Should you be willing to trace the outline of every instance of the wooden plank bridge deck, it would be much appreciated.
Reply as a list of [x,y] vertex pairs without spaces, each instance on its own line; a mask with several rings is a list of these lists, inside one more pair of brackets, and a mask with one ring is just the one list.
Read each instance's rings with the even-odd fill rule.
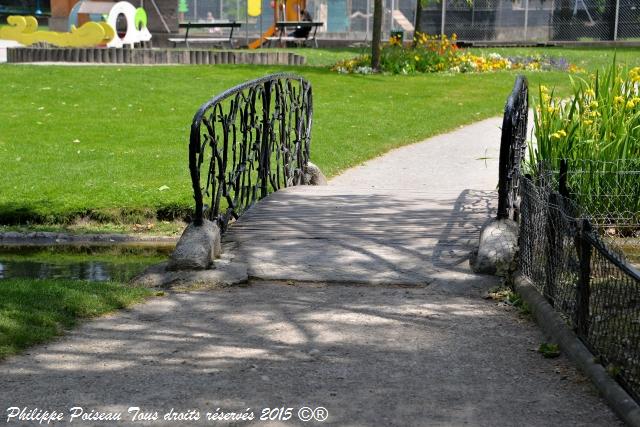
[[431,138],[427,141],[398,149],[349,170],[331,180],[330,186],[294,187],[276,192],[249,209],[227,232],[223,238],[227,244],[237,246],[238,258],[247,263],[250,277],[271,280],[288,280],[353,283],[446,286],[448,291],[460,287],[485,285],[489,277],[471,273],[468,261],[471,251],[477,246],[481,226],[496,214],[497,198],[496,192],[501,118],[492,118]]
[[250,277],[271,280],[287,280],[384,284],[421,285],[432,284],[440,279],[452,281],[478,278],[469,271],[468,260],[470,253],[477,243],[481,226],[494,214],[497,197],[494,191],[464,190],[460,192],[358,188],[331,185],[293,187],[276,192],[252,207],[235,223],[230,227],[224,238],[225,243],[237,246],[235,250],[248,265]]

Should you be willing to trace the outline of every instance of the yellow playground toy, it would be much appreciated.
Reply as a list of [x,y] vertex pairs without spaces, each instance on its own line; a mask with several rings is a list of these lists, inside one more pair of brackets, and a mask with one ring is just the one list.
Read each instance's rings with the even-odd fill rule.
[[[151,40],[151,34],[147,28],[147,14],[143,8],[137,8],[127,1],[121,1],[113,3],[87,0],[80,0],[74,2],[68,15],[68,32],[48,31],[39,31],[37,19],[32,16],[9,16],[7,20],[8,26],[0,28],[0,39],[12,40],[27,46],[37,43],[43,42],[60,47],[121,47],[128,45],[133,48],[136,43],[145,42]],[[121,33],[116,30],[117,20],[123,17],[126,22],[126,31]],[[56,6],[55,1],[51,6]]]
[[87,47],[105,45],[112,41],[115,36],[115,30],[105,22],[87,22],[79,28],[72,27],[70,32],[38,31],[38,23],[35,17],[31,16],[9,16],[7,19],[8,26],[0,27],[0,39],[16,41],[24,45],[30,45],[36,43],[43,42],[62,47]]

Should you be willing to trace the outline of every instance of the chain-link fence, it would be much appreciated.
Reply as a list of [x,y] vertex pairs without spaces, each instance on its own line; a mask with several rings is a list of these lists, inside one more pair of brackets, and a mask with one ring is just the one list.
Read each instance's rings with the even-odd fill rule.
[[[620,208],[621,197],[607,208],[584,209],[584,206],[598,206],[597,195],[582,206],[577,200],[587,201],[577,185],[599,176],[577,170],[545,171],[536,174],[536,178],[524,177],[521,181],[519,264],[520,270],[565,318],[583,341],[601,361],[611,375],[617,378],[636,400],[640,400],[640,272],[621,251],[611,248],[605,228],[614,226],[615,218],[621,219],[627,231],[636,233],[640,227],[637,216],[615,215],[626,212],[626,208]],[[639,171],[619,171],[611,172],[610,182],[602,193],[610,192],[617,179],[621,185],[620,193]],[[612,215],[604,215],[606,226],[601,225],[604,209],[619,209]],[[632,250],[640,250],[637,241]]]
[[[421,10],[421,30],[430,34],[457,34],[459,39],[464,41],[541,42],[553,41],[640,40],[640,2],[636,0],[432,0]],[[324,26],[319,31],[319,38],[355,41],[370,41],[372,33],[374,0],[307,0],[307,9],[314,21],[324,22]],[[247,16],[247,0],[182,0],[180,19],[194,22],[233,21],[242,22],[245,37],[255,37],[268,29],[274,22],[274,9],[272,0],[261,0],[261,14],[256,17]],[[383,37],[387,38],[392,31],[402,31],[406,39],[413,37],[417,0],[383,0]]]
[[640,3],[636,0],[445,0],[431,2],[422,13],[422,27],[429,33],[457,34],[460,40],[474,41],[531,42],[564,41],[633,40],[640,40]]
[[[327,39],[333,39],[355,41],[367,41],[371,39],[373,24],[373,16],[374,0],[307,0],[306,5],[307,10],[314,21],[323,22],[324,26],[317,31],[320,38]],[[181,12],[180,20],[196,22],[235,21],[243,23],[243,28],[239,34],[251,38],[263,33],[274,23],[274,9],[272,0],[261,0],[261,14],[255,17],[247,16],[247,0],[185,0],[186,11]],[[383,0],[384,9],[383,18],[383,34],[387,37],[391,31],[403,31],[407,37],[411,37],[414,31],[416,0]]]

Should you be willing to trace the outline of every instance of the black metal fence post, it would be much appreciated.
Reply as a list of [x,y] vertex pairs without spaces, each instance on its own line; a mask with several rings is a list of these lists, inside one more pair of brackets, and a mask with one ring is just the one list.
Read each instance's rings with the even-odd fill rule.
[[546,225],[545,229],[548,249],[545,254],[545,280],[544,295],[553,306],[556,292],[557,274],[558,272],[556,267],[557,261],[556,257],[562,250],[562,238],[559,227],[560,221],[560,214],[559,209],[560,207],[558,193],[551,192],[548,199]]
[[559,191],[561,196],[565,198],[569,198],[570,194],[567,182],[568,167],[568,163],[566,159],[560,159],[559,182]]
[[592,246],[588,234],[593,230],[588,220],[584,219],[578,229],[577,241],[578,245],[577,249],[579,261],[579,276],[576,291],[576,314],[575,325],[577,334],[582,337],[586,337],[589,330],[589,314],[590,292],[591,268],[591,262]]

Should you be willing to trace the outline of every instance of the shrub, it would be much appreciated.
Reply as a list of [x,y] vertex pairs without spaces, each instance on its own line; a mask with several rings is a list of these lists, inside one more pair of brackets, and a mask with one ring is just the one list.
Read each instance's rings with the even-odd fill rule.
[[[381,71],[395,74],[403,74],[445,72],[463,73],[472,72],[483,72],[503,70],[528,70],[532,71],[558,69],[574,72],[580,70],[563,59],[557,59],[539,55],[528,57],[504,57],[497,53],[492,53],[486,56],[476,55],[458,47],[455,33],[450,39],[446,35],[438,36],[432,36],[425,34],[418,34],[412,46],[404,46],[398,38],[392,37],[386,45],[381,49]],[[333,66],[332,70],[344,73],[359,73],[366,74],[371,73],[370,62],[372,58],[368,55],[363,55],[352,59],[340,61]]]

